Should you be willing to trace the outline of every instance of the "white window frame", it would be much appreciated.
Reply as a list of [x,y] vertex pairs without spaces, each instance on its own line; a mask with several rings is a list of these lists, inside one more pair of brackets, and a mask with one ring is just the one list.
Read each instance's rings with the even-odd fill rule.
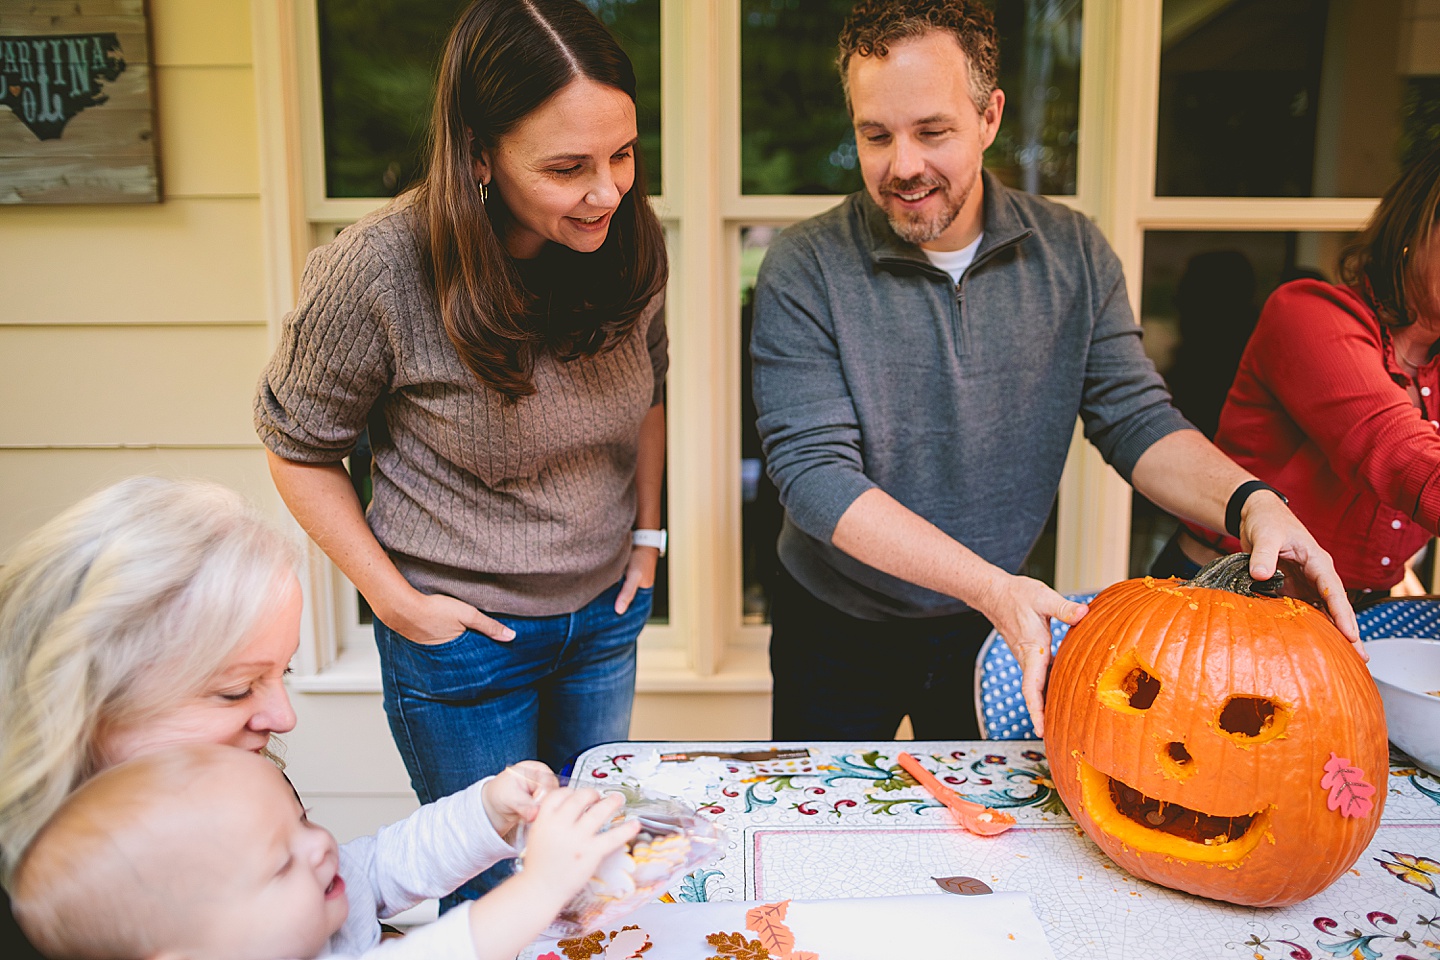
[[[668,310],[672,358],[668,389],[669,623],[646,626],[641,638],[639,692],[761,692],[769,690],[768,627],[743,624],[740,504],[740,233],[747,226],[790,224],[830,208],[839,196],[743,196],[740,187],[740,0],[662,0],[662,155],[664,195],[652,199],[669,234],[672,277]],[[1355,230],[1371,215],[1377,199],[1264,199],[1155,197],[1154,189],[1163,0],[1084,0],[1076,195],[1054,198],[1097,220],[1122,262],[1137,319],[1145,230]],[[315,0],[253,0],[264,188],[271,271],[271,324],[274,331],[291,303],[305,252],[385,201],[325,198]],[[1127,576],[1132,491],[1080,436],[1078,426],[1059,492],[1056,585],[1063,593],[1100,586]],[[379,689],[372,644],[356,619],[353,590],[317,550],[312,550],[308,641],[300,659],[300,689]]]

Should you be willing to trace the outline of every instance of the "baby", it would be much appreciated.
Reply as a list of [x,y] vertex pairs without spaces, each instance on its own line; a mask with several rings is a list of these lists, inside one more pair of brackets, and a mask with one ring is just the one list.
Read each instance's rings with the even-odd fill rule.
[[[18,864],[11,888],[17,920],[38,948],[53,960],[303,960],[319,957],[352,956],[437,960],[509,960],[540,933],[594,873],[601,860],[633,838],[639,827],[632,821],[601,832],[623,803],[619,796],[602,799],[594,791],[551,788],[555,777],[541,763],[524,763],[420,810],[374,835],[339,846],[329,832],[309,821],[291,785],[269,760],[232,747],[189,746],[135,759],[101,773],[78,789],[37,836]],[[449,911],[436,922],[380,945],[379,921],[429,898],[446,895],[479,871],[518,852],[504,838],[528,821],[524,869],[482,898]]]

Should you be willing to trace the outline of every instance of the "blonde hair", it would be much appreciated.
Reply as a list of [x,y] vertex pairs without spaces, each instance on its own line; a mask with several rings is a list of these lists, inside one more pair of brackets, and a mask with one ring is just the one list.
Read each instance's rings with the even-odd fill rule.
[[236,493],[215,483],[140,477],[120,482],[84,500],[46,524],[19,545],[0,572],[0,876],[7,876],[31,839],[70,792],[104,765],[97,751],[98,735],[108,728],[141,724],[200,692],[276,602],[298,558],[294,547]]
[[[224,909],[223,879],[237,850],[253,850],[255,837],[244,834],[215,838],[214,831],[235,813],[220,776],[227,769],[242,775],[264,775],[262,761],[239,748],[192,743],[137,757],[102,771],[72,792],[32,840],[14,871],[12,905],[17,922],[36,948],[55,960],[132,960],[194,945],[214,909]],[[228,848],[217,840],[233,841]]]

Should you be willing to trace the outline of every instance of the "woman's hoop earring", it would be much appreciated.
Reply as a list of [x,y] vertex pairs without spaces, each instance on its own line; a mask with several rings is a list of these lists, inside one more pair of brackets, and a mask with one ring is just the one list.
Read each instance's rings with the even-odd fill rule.
[[482,206],[488,202],[488,185],[483,181],[477,181]]

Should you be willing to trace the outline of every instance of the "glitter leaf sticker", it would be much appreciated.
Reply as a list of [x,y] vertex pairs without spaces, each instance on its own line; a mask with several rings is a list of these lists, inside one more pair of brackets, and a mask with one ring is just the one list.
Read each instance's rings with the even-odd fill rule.
[[771,956],[782,959],[789,958],[795,947],[795,937],[789,928],[783,922],[791,901],[787,900],[777,903],[759,905],[746,912],[746,928],[757,934],[760,942]]
[[1372,798],[1377,789],[1365,779],[1363,772],[1357,767],[1351,765],[1350,761],[1332,752],[1324,767],[1325,773],[1319,785],[1328,791],[1327,805],[1330,810],[1339,812],[1346,817],[1365,817],[1372,811],[1373,803]]
[[969,896],[989,894],[993,892],[992,888],[976,878],[965,876],[954,876],[950,877],[932,877],[935,883],[943,890],[948,893],[965,896]]
[[575,938],[560,940],[557,944],[568,960],[588,960],[592,957],[603,955],[606,936],[603,932],[595,931],[582,938]]
[[758,940],[748,941],[744,934],[738,933],[714,933],[707,936],[706,941],[719,952],[707,960],[775,960]]

